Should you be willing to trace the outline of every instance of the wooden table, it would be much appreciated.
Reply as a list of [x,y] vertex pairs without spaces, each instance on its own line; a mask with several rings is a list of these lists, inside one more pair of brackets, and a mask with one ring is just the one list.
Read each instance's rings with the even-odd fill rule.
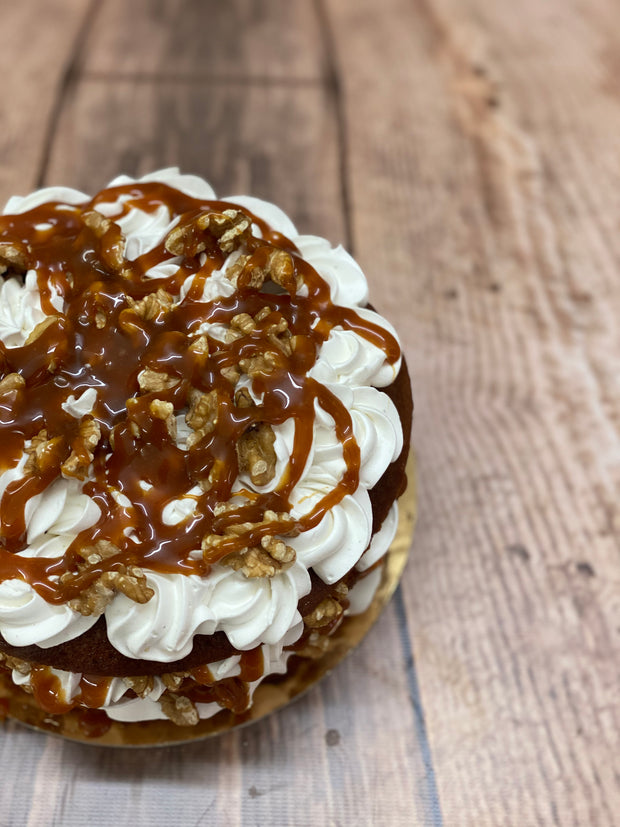
[[202,0],[52,0],[18,3],[1,0],[0,198],[54,182],[94,191],[118,173],[140,174],[169,164],[206,176],[220,193],[249,192],[280,203],[303,229],[349,245],[367,273],[377,305],[400,329],[414,380],[420,484],[420,517],[411,560],[397,595],[360,649],[309,696],[261,723],[206,743],[144,752],[100,750],[46,738],[9,723],[0,734],[0,825],[470,825],[476,827],[547,825],[612,825],[620,823],[620,540],[620,324],[620,85],[620,8],[610,0],[374,0]]

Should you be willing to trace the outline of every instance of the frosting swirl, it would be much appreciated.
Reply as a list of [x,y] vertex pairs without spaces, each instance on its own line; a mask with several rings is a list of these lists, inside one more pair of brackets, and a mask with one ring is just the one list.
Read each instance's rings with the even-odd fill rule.
[[[172,663],[190,653],[194,636],[222,631],[239,651],[296,641],[303,629],[298,603],[310,590],[310,569],[327,583],[337,583],[351,568],[377,561],[389,546],[389,531],[372,536],[372,510],[368,493],[403,448],[399,415],[389,397],[375,389],[392,383],[401,365],[395,332],[378,314],[366,308],[368,285],[359,267],[345,251],[313,236],[299,236],[290,219],[274,205],[242,195],[218,201],[206,182],[171,168],[137,180],[121,176],[92,200],[77,191],[54,187],[10,200],[0,221],[0,262],[4,243],[26,247],[29,264],[23,274],[7,272],[0,288],[0,336],[5,377],[20,375],[26,384],[9,390],[0,426],[10,445],[0,477],[0,631],[9,644],[52,646],[79,636],[97,620],[97,608],[78,602],[102,577],[115,584],[111,598],[103,608],[111,645],[128,657]],[[267,423],[271,431],[272,476],[263,481],[234,446]],[[253,577],[245,563],[236,568],[227,561],[254,549],[264,558],[274,539],[293,551],[287,563],[272,558],[273,573]],[[267,270],[275,252],[284,251],[294,270],[252,289],[254,273]],[[197,407],[213,392],[217,397],[216,430],[199,434]],[[230,219],[221,237],[212,229],[196,243],[196,222],[206,215]],[[221,239],[247,222],[233,250]],[[155,374],[166,375],[168,386],[148,387]],[[137,580],[137,588],[118,589],[122,577]],[[255,325],[248,333],[232,326],[249,320]],[[101,541],[114,545],[107,557],[101,559]],[[183,238],[181,253],[169,239]]]

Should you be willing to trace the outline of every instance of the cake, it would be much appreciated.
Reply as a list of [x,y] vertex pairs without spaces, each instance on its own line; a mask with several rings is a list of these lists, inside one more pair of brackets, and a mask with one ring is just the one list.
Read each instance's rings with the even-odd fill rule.
[[243,716],[260,681],[284,674],[304,657],[320,658],[334,631],[348,616],[366,612],[381,580],[384,560],[398,524],[398,497],[405,488],[412,406],[409,378],[394,328],[369,305],[367,281],[354,259],[318,236],[299,235],[291,220],[275,205],[246,195],[219,199],[204,180],[168,168],[136,180],[121,175],[93,198],[70,188],[52,187],[8,200],[0,224],[0,672],[50,716],[95,708],[107,720],[125,722],[168,720],[184,728],[223,711]]

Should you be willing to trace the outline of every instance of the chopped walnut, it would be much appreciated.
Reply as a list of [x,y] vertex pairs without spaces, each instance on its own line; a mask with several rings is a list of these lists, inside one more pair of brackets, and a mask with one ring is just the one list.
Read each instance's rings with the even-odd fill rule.
[[244,287],[259,290],[263,285],[268,275],[266,269],[257,264],[251,265],[251,256],[247,255],[241,255],[225,271],[226,277],[232,282],[235,287]]
[[94,450],[101,438],[101,431],[99,423],[91,416],[84,416],[80,422],[76,446],[62,465],[61,470],[64,475],[81,479],[85,479],[87,475],[89,466],[94,457]]
[[141,391],[146,393],[151,392],[158,392],[170,389],[180,382],[180,378],[172,376],[162,371],[156,371],[149,368],[144,368],[138,376],[138,383]]
[[206,435],[212,432],[217,421],[218,409],[218,399],[217,392],[213,390],[207,393],[203,393],[193,388],[189,398],[189,409],[185,417],[187,423],[194,432],[188,436],[187,443],[188,450],[202,439]]
[[166,673],[161,676],[163,682],[167,689],[174,691],[178,690],[189,673],[185,672],[173,672],[171,673]]
[[259,324],[272,315],[274,320],[265,327],[264,331],[269,342],[288,356],[292,354],[291,341],[291,334],[288,328],[288,322],[284,316],[268,307],[264,307],[253,318],[247,313],[238,314],[232,317],[226,339],[228,344],[244,335],[248,335],[254,331]]
[[25,274],[29,268],[31,257],[31,252],[30,247],[20,242],[0,242],[0,275],[10,270],[18,274]]
[[[220,562],[236,571],[241,571],[247,578],[266,577],[272,577],[292,564],[296,558],[295,550],[273,535],[266,535],[261,540],[261,547],[247,548],[227,555]],[[222,543],[224,537],[220,535],[209,535],[203,539],[203,549],[207,550]],[[227,534],[241,534],[254,526],[250,522],[227,528]]]
[[204,355],[209,355],[209,348],[208,339],[206,335],[201,335],[194,340],[193,340],[189,347],[189,350],[197,354]]
[[143,698],[147,697],[154,687],[154,678],[151,676],[132,676],[123,678],[125,684],[131,689],[133,690],[138,697]]
[[47,430],[43,429],[38,434],[33,437],[29,446],[24,448],[28,458],[24,466],[24,472],[27,474],[42,474],[51,470],[54,466],[59,467],[61,456],[61,452],[63,449],[63,441],[62,437],[56,437],[49,439]]
[[296,271],[295,263],[292,256],[284,250],[278,249],[272,249],[269,254],[266,262],[263,266],[253,263],[252,256],[242,255],[226,270],[226,277],[238,288],[244,288],[261,289],[267,278],[290,294],[296,294],[304,282]]
[[45,317],[42,321],[38,323],[28,336],[25,342],[25,345],[29,345],[36,341],[50,326],[57,324],[59,320],[59,316],[55,315],[51,315]]
[[337,621],[343,614],[343,608],[339,602],[331,597],[327,597],[319,603],[311,613],[303,618],[305,625],[310,628],[321,628]]
[[115,272],[121,273],[124,269],[125,259],[124,260],[125,242],[119,225],[112,221],[110,218],[103,215],[96,210],[82,212],[82,219],[84,223],[93,233],[98,239],[102,239],[108,233],[112,243],[105,246],[101,249],[101,257],[110,268]]
[[236,571],[240,571],[248,578],[273,577],[281,570],[282,566],[278,561],[273,559],[270,554],[263,549],[254,547],[230,554],[223,558],[220,562]]
[[282,564],[288,564],[294,562],[296,558],[296,553],[293,548],[285,544],[282,540],[270,535],[266,535],[261,538],[261,546],[273,559]]
[[216,517],[220,516],[227,513],[234,511],[238,508],[238,504],[232,501],[228,501],[226,502],[219,502],[214,505],[213,512]]
[[256,327],[256,323],[252,317],[247,313],[241,313],[231,317],[230,324],[233,329],[237,330],[241,333],[246,335],[252,332]]
[[276,320],[271,324],[267,326],[266,331],[269,341],[281,350],[286,356],[290,356],[292,352],[292,337],[288,327],[288,322],[281,314],[277,314]]
[[[118,571],[107,571],[100,574],[97,579],[76,598],[68,601],[67,606],[85,616],[100,616],[113,599],[116,593],[120,592],[135,602],[142,604],[150,600],[155,592],[148,586],[144,573],[140,568],[133,566],[128,567],[121,565]],[[60,577],[60,582],[65,585],[70,584],[78,575],[68,572]]]
[[101,310],[97,310],[95,314],[95,324],[98,329],[103,329],[106,325],[107,321],[107,317],[105,313]]
[[281,287],[290,294],[294,295],[301,286],[302,282],[297,275],[294,261],[291,255],[286,251],[279,249],[275,249],[270,255],[268,267],[269,276],[274,283]]
[[[120,554],[120,549],[109,540],[102,539],[97,541],[94,545],[82,547],[78,549],[78,553],[88,565],[95,565],[106,559]],[[81,570],[85,570],[83,566]]]
[[198,711],[190,699],[184,696],[176,695],[170,692],[165,692],[161,697],[159,701],[161,708],[164,713],[171,721],[179,726],[194,726],[198,723],[199,719]]
[[166,425],[169,434],[173,439],[176,438],[176,419],[174,415],[174,407],[172,403],[158,399],[154,399],[149,405],[149,409],[153,417],[164,421]]
[[262,354],[252,357],[241,359],[239,362],[239,367],[244,373],[248,374],[252,378],[271,374],[277,366],[277,353],[268,351]]
[[238,247],[249,235],[251,228],[251,219],[240,210],[228,209],[221,213],[213,212],[206,212],[187,222],[182,222],[170,231],[165,242],[165,247],[167,251],[176,256],[193,257],[204,251],[215,242],[223,253],[229,253]]
[[254,317],[254,321],[257,323],[264,321],[273,311],[271,307],[265,305]]
[[246,409],[251,408],[256,406],[249,391],[245,386],[236,391],[234,399],[235,399],[235,404],[238,408],[242,409]]
[[4,394],[12,391],[19,390],[25,387],[25,380],[19,373],[9,373],[0,382],[0,394]]
[[234,386],[239,380],[241,376],[239,369],[235,366],[228,366],[220,369],[221,375]]
[[29,662],[23,660],[0,652],[0,663],[4,664],[6,668],[17,671],[21,675],[27,676],[31,672],[32,666]]
[[138,316],[146,321],[151,321],[157,319],[160,315],[168,312],[171,308],[174,301],[172,296],[161,287],[157,291],[146,295],[141,300],[136,300],[129,296],[126,297],[128,305]]
[[274,447],[275,435],[270,425],[262,423],[245,432],[238,441],[236,447],[240,473],[249,473],[253,484],[257,486],[263,486],[272,481],[275,475],[276,462],[277,458]]

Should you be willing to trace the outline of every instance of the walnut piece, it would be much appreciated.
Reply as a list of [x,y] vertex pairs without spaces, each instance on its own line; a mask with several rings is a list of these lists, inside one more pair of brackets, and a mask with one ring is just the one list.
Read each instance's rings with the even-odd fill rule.
[[[266,577],[272,577],[292,565],[296,558],[295,550],[273,535],[266,535],[261,538],[261,547],[246,548],[230,554],[223,558],[220,562],[236,571],[241,571],[247,578]],[[209,549],[220,544],[225,538],[221,535],[209,535],[203,539],[203,549]],[[251,523],[244,523],[239,525],[231,526],[226,530],[228,535],[233,534],[240,535],[255,525]]]
[[17,671],[21,675],[27,676],[31,672],[32,666],[29,662],[23,660],[0,652],[0,663],[3,663],[6,668]]
[[82,479],[86,478],[90,464],[94,457],[94,450],[101,438],[101,431],[99,423],[91,416],[84,416],[79,424],[78,437],[74,448],[69,456],[61,466],[62,473],[66,476]]
[[165,686],[170,690],[175,691],[179,689],[185,679],[190,674],[187,672],[173,672],[161,675],[161,678]]
[[190,699],[184,696],[176,695],[170,692],[165,692],[161,697],[159,701],[161,708],[164,713],[171,721],[179,726],[194,726],[198,723],[199,719],[198,711]]
[[100,241],[107,235],[109,243],[103,246],[100,252],[103,260],[115,273],[123,273],[125,262],[124,256],[125,246],[125,240],[122,234],[120,226],[96,210],[91,210],[82,213],[82,219],[84,223]]
[[138,697],[143,698],[147,697],[154,687],[154,680],[153,676],[130,676],[123,679],[125,684],[131,689],[133,690]]
[[225,275],[237,288],[244,288],[261,289],[265,281],[269,279],[284,291],[295,295],[304,282],[297,272],[293,257],[283,249],[271,249],[264,265],[256,264],[251,255],[240,255],[227,269]]
[[135,300],[131,296],[127,296],[126,299],[129,306],[138,316],[146,321],[153,321],[170,310],[174,302],[173,297],[161,287],[155,292],[148,294],[139,300]]
[[213,212],[205,212],[188,221],[183,221],[170,231],[165,241],[165,250],[176,256],[193,257],[206,250],[216,244],[222,252],[229,253],[241,245],[248,236],[251,229],[251,219],[240,210],[228,209],[221,213]]
[[282,568],[281,564],[272,558],[270,554],[261,548],[254,547],[230,554],[223,558],[220,562],[236,571],[241,571],[247,578],[272,577],[276,575]]
[[[79,548],[77,552],[88,565],[95,565],[120,553],[120,549],[109,540],[102,539],[97,541],[94,545]],[[78,566],[80,572],[86,568]]]
[[247,255],[240,255],[225,271],[226,277],[232,282],[234,286],[239,288],[244,287],[258,290],[261,289],[267,277],[267,270],[259,265],[255,264],[251,264],[251,256]]
[[149,408],[150,412],[154,418],[159,419],[164,421],[166,425],[169,434],[173,439],[176,438],[176,419],[174,415],[174,407],[172,403],[158,399],[155,399],[150,402]]
[[15,241],[13,242],[0,242],[0,275],[8,271],[11,271],[17,274],[25,274],[29,268],[31,259],[31,252],[30,247],[20,242]]
[[284,250],[276,249],[270,255],[268,266],[268,272],[272,281],[290,294],[294,295],[301,286],[302,282],[297,275],[294,261],[291,255]]
[[0,382],[0,394],[4,394],[12,391],[16,391],[25,387],[25,380],[19,373],[8,373]]
[[189,397],[189,409],[185,417],[186,422],[194,432],[187,437],[187,448],[189,449],[199,442],[203,437],[212,432],[217,422],[218,408],[218,399],[217,392],[213,390],[207,393],[203,393],[193,388]]
[[188,349],[193,353],[200,355],[209,355],[209,348],[208,339],[206,335],[201,335],[193,340]]
[[240,313],[232,317],[230,321],[230,326],[241,333],[246,335],[252,332],[256,327],[256,321],[247,313]]
[[248,358],[244,358],[239,361],[239,368],[248,375],[253,378],[271,374],[278,364],[278,354],[270,351]]
[[275,475],[276,462],[277,458],[274,447],[275,435],[270,425],[262,423],[247,430],[239,439],[236,447],[240,473],[248,473],[254,485],[263,486],[272,481]]
[[[280,313],[267,306],[265,306],[253,317],[246,313],[237,314],[231,318],[226,340],[229,343],[243,336],[252,333],[260,323],[272,316],[271,322],[264,327],[264,332],[269,342],[288,356],[292,354],[291,337],[286,318]],[[254,362],[243,360],[245,364],[252,364],[254,371],[259,362],[260,357],[254,357]],[[263,372],[269,372],[272,368],[268,370]]]
[[294,549],[286,544],[280,539],[274,536],[266,535],[261,538],[261,546],[270,556],[274,560],[282,564],[289,564],[294,562],[296,558],[296,554]]
[[247,387],[243,387],[235,392],[235,396],[234,398],[236,407],[242,409],[246,409],[251,408],[256,406],[249,391]]
[[344,610],[340,603],[332,597],[327,597],[319,603],[312,612],[303,618],[304,622],[307,627],[315,629],[323,627],[333,623],[342,617]]
[[[155,593],[147,584],[144,572],[136,566],[129,566],[121,565],[117,571],[104,571],[97,578],[80,596],[68,601],[67,605],[75,611],[87,616],[93,615],[98,616],[102,614],[118,592],[123,594],[135,603],[147,603]],[[85,568],[78,566],[78,575],[68,572],[60,577],[60,581],[63,585],[70,584]],[[85,549],[82,556],[86,553],[85,560],[94,559],[99,552],[95,551],[91,554]],[[120,549],[116,548],[116,554],[120,553]]]
[[234,365],[221,368],[220,371],[221,375],[234,386],[240,380],[241,374],[238,368]]
[[158,392],[170,389],[180,382],[180,378],[172,376],[162,371],[156,371],[149,368],[144,368],[138,376],[138,383],[141,391],[146,393],[151,392]]
[[48,438],[48,431],[44,429],[33,437],[29,446],[25,447],[25,451],[28,456],[24,466],[24,473],[28,475],[44,474],[49,471],[54,467],[58,467],[62,458],[63,448],[63,441],[61,437]]

